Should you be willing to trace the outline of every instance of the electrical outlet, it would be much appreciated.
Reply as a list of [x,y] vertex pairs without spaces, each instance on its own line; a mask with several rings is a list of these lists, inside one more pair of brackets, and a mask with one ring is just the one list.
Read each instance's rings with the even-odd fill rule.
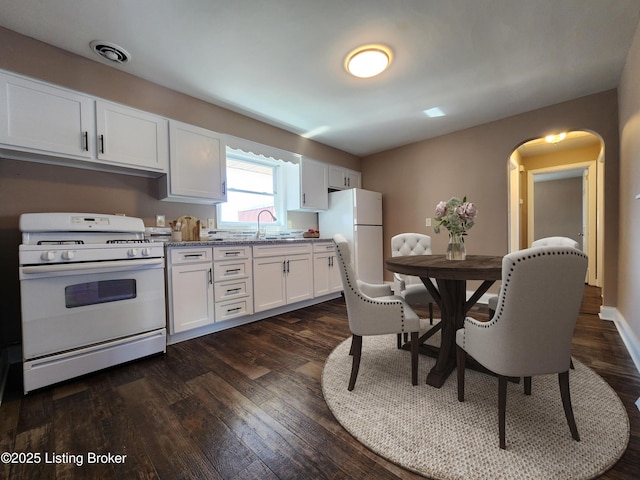
[[208,218],[207,221],[207,228],[210,229],[215,229],[215,219],[213,218]]
[[425,221],[425,226],[427,227],[431,227],[431,218],[426,218]]
[[165,215],[156,215],[156,226],[159,227],[164,227],[165,225]]

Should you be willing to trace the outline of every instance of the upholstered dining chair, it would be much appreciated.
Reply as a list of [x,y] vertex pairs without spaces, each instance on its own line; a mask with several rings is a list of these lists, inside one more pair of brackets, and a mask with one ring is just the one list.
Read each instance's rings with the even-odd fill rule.
[[[574,248],[579,249],[579,243],[576,241],[568,237],[558,236],[554,236],[550,237],[546,237],[532,242],[532,247],[551,246],[565,246]],[[489,309],[490,317],[492,317],[495,313],[498,300],[498,295],[489,297],[487,304]]]
[[399,296],[392,295],[390,286],[369,284],[358,279],[352,264],[350,246],[344,235],[338,234],[333,238],[336,245],[346,304],[349,326],[352,333],[352,340],[350,353],[353,357],[348,390],[352,391],[355,386],[362,354],[362,342],[363,336],[374,335],[411,333],[411,377],[413,385],[417,385],[420,320],[418,316],[404,300]]
[[[419,277],[394,273],[394,278],[398,283],[400,296],[410,305],[428,305],[430,322],[433,323],[433,305],[434,301],[431,295],[426,288]],[[432,254],[431,245],[431,237],[427,235],[416,233],[402,233],[392,237],[391,242],[391,249],[392,257],[398,256],[415,255],[428,255]]]
[[456,332],[457,355],[458,401],[464,401],[464,388],[465,366],[467,355],[498,376],[499,444],[502,449],[506,448],[505,433],[507,382],[510,377],[524,377],[524,393],[531,395],[531,376],[558,373],[561,396],[565,414],[573,439],[580,440],[572,408],[569,387],[570,354],[572,337],[582,298],[587,267],[587,256],[579,250],[572,247],[546,247],[534,247],[509,254],[503,258],[502,271],[503,285],[499,296],[496,314],[486,323],[467,317],[463,327]]

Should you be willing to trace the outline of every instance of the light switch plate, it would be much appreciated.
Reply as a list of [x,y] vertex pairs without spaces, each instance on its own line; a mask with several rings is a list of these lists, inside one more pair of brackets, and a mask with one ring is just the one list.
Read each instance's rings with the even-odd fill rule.
[[431,227],[431,218],[426,218],[425,221],[425,226],[427,227]]
[[215,229],[215,219],[213,218],[208,218],[207,221],[207,228],[210,229]]
[[165,227],[165,215],[156,215],[156,226],[159,227]]

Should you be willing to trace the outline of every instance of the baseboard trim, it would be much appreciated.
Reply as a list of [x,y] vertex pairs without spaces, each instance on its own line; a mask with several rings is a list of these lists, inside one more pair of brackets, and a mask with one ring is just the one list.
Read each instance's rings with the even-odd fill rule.
[[640,374],[640,341],[631,329],[628,323],[617,308],[604,306],[601,308],[600,319],[613,321],[636,367],[636,369]]

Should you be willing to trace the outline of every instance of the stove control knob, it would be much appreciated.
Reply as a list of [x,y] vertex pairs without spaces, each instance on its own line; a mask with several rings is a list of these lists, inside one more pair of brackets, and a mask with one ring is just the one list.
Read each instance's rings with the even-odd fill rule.
[[128,255],[130,257],[135,257],[139,255],[139,250],[136,248],[131,248],[130,250],[129,248]]
[[55,259],[55,252],[53,251],[46,251],[41,254],[41,259],[47,261],[51,261]]
[[144,248],[142,251],[142,256],[147,256],[147,257],[151,255],[152,251],[150,248]]
[[62,258],[66,260],[72,260],[75,256],[75,252],[70,250],[62,253]]

